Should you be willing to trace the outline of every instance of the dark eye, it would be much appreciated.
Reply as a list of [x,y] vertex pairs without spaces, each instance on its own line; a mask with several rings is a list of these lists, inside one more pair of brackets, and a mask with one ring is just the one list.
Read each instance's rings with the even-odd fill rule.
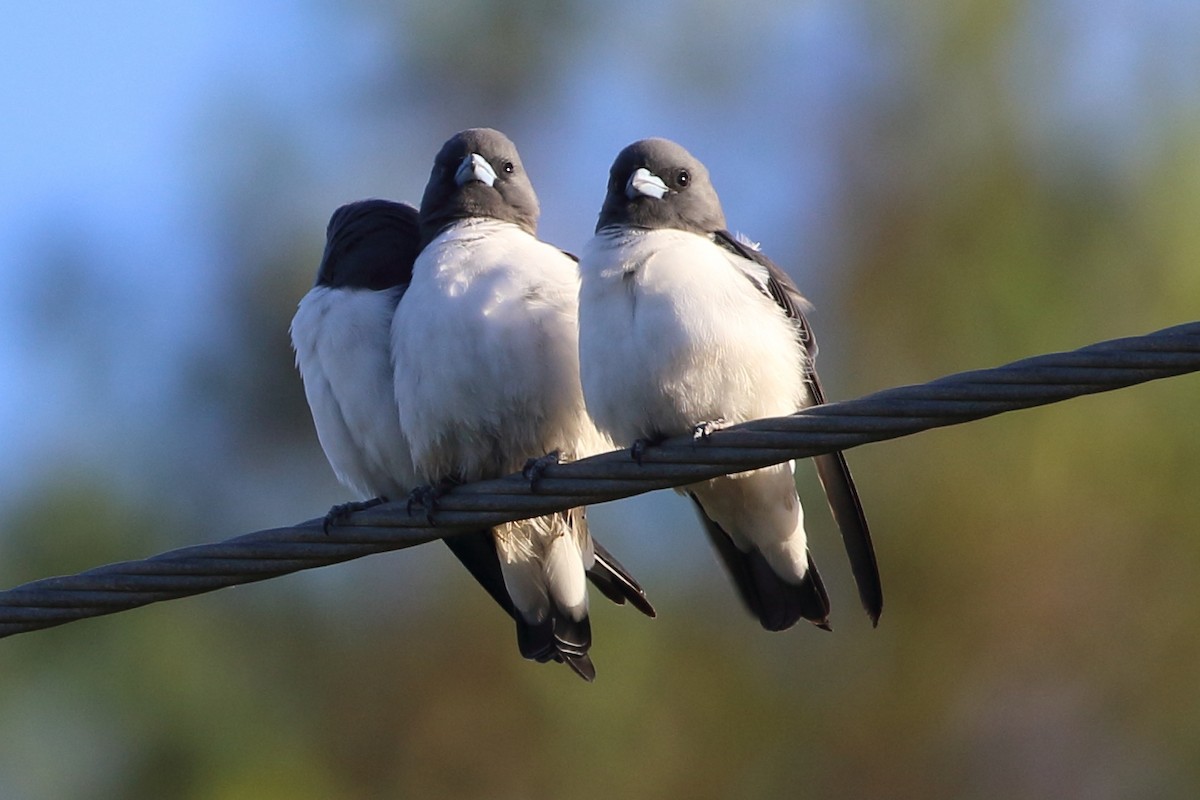
[[515,168],[513,162],[509,161],[506,161],[503,166],[503,171],[510,174],[514,172]]
[[686,188],[690,183],[691,175],[685,168],[678,171],[676,178],[676,182],[679,187]]

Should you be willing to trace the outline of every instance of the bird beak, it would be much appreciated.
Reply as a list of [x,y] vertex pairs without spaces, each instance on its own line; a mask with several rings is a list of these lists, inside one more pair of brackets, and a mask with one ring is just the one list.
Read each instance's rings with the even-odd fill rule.
[[455,181],[460,187],[471,181],[479,181],[490,187],[495,183],[496,173],[486,159],[476,153],[472,153],[464,158],[455,174]]
[[666,184],[657,176],[645,168],[639,168],[633,172],[627,183],[625,190],[627,197],[632,200],[641,195],[661,200],[668,192]]

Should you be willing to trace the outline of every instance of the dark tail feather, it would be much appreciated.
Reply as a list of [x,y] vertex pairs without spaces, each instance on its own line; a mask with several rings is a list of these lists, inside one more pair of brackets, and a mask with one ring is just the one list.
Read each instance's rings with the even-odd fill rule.
[[623,565],[597,541],[593,537],[592,542],[596,560],[588,572],[588,578],[595,587],[610,600],[619,605],[624,605],[627,601],[648,617],[656,617],[655,610],[649,601],[644,590]]
[[589,655],[585,654],[578,656],[563,656],[563,661],[580,677],[589,683],[594,681],[596,674],[597,673]]
[[588,653],[592,642],[589,617],[585,616],[580,620],[574,620],[562,614],[556,614],[554,620],[554,640],[559,657],[577,674],[586,681],[591,682],[595,679],[596,671]]
[[880,574],[866,518],[851,474],[843,454],[837,452],[813,458],[831,511],[840,530],[861,601],[873,624],[877,625],[882,611],[883,597]]
[[542,663],[553,661],[565,663],[578,675],[588,682],[594,681],[596,671],[588,653],[591,643],[590,620],[586,617],[577,621],[559,613],[537,624],[530,624],[518,614],[514,618],[516,622],[518,645],[523,657]]
[[779,631],[792,627],[801,617],[824,629],[830,630],[828,619],[830,607],[827,594],[814,562],[809,554],[807,571],[800,585],[789,583],[777,575],[759,551],[742,552],[724,530],[708,516],[694,495],[689,495],[698,510],[708,536],[745,604],[766,630]]

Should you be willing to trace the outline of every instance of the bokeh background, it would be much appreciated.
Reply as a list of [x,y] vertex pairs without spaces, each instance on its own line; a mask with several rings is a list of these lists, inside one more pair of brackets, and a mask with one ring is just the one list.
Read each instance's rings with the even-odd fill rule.
[[[37,2],[6,7],[0,51],[0,586],[317,516],[345,497],[320,454],[288,346],[287,323],[314,276],[330,211],[367,195],[417,201],[441,141],[464,126],[498,126],[516,141],[543,200],[542,237],[571,250],[589,237],[613,155],[629,141],[653,134],[678,139],[709,165],[732,226],[761,242],[813,299],[827,389],[837,398],[1193,320],[1200,305],[1200,5],[1182,0],[608,2],[579,0],[245,3],[219,0],[199,4]],[[661,614],[655,622],[596,601],[596,684],[518,658],[509,624],[440,547],[428,546],[0,641],[0,798],[27,798],[1196,797],[1200,784],[1200,382],[1188,377],[862,448],[850,455],[874,528],[888,601],[878,630],[860,614],[838,539],[809,469],[800,470],[813,547],[834,596],[836,630],[765,634],[738,606],[683,501],[667,493],[595,509],[594,530],[646,583]]]

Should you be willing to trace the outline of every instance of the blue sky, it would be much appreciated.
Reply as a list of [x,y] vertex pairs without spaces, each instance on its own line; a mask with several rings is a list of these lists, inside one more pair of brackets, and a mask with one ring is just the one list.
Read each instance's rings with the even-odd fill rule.
[[[10,438],[2,485],[28,474],[23,466],[40,452],[105,447],[105,435],[87,435],[96,426],[121,427],[164,401],[168,371],[159,368],[189,336],[207,335],[202,321],[205,302],[213,302],[209,263],[216,258],[205,225],[204,170],[220,168],[221,154],[205,152],[201,138],[208,112],[230,83],[285,107],[303,101],[302,88],[321,81],[316,65],[328,62],[317,49],[315,20],[292,9],[236,4],[48,4],[14,6],[0,35],[9,75],[0,84],[0,143],[0,269],[8,289],[0,295],[0,370],[11,389],[0,400],[0,426]],[[65,333],[78,341],[47,348],[47,333],[29,330],[29,256],[84,247],[94,274],[84,276],[82,291],[62,285],[62,297],[35,298],[40,305],[62,302],[71,309],[73,325]],[[104,380],[116,394],[104,394],[81,364],[106,355],[86,352],[87,324],[119,309],[127,337],[114,344],[139,343],[136,359],[110,353]]]

